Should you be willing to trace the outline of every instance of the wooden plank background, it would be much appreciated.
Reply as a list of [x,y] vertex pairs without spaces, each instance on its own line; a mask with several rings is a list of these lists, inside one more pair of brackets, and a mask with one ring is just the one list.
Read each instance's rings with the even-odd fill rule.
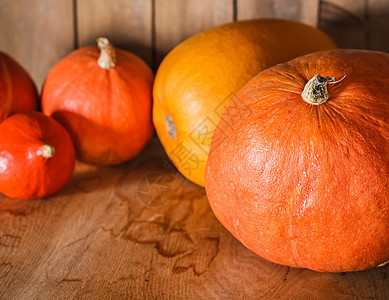
[[[229,234],[214,217],[209,207],[204,190],[188,182],[171,168],[158,141],[154,139],[136,159],[120,166],[99,168],[78,163],[75,173],[67,187],[51,198],[28,201],[11,200],[0,194],[0,299],[335,299],[389,299],[389,266],[362,272],[342,274],[325,274],[275,265],[254,255]],[[0,0],[0,50],[9,53],[28,70],[39,88],[51,67],[74,48],[94,44],[97,37],[106,35],[117,46],[137,54],[156,70],[163,57],[178,43],[195,33],[219,24],[239,20],[268,17],[296,20],[315,26],[329,34],[341,48],[354,48],[378,50],[389,52],[389,0],[60,0]],[[142,184],[148,175],[161,175],[167,190],[171,194],[167,203],[152,205],[142,198]]]
[[107,36],[117,46],[137,54],[156,70],[163,57],[177,44],[193,34],[214,26],[232,21],[267,17],[289,19],[303,22],[319,28],[329,34],[341,48],[353,48],[389,51],[389,21],[389,1],[385,0],[217,0],[66,0],[59,1],[40,0],[0,0],[0,50],[9,53],[27,69],[40,88],[47,73],[54,64],[73,49],[87,45],[93,45],[98,36]]

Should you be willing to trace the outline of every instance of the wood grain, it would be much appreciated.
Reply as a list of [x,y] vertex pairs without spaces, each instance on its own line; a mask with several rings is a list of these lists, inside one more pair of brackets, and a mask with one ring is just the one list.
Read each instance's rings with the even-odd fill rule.
[[217,25],[233,21],[233,0],[215,0],[211,1],[203,0],[155,0],[155,43],[157,51],[156,56],[157,63],[159,63],[168,52],[183,40],[197,33]]
[[315,27],[317,26],[318,18],[319,0],[263,0],[259,1],[255,0],[238,0],[237,5],[237,14],[238,20],[261,18],[275,18],[299,21]]
[[73,8],[71,0],[62,1],[40,0],[0,0],[0,50],[5,52],[13,57],[30,73],[39,90],[47,73],[56,62],[63,57],[74,48]]
[[320,4],[320,14],[318,27],[331,36],[340,48],[368,49],[368,34],[367,11],[367,0],[322,0]]
[[124,0],[117,0],[113,1],[107,0],[77,0],[77,10],[78,40],[79,46],[95,45],[97,38],[102,36],[106,37],[112,42],[114,46],[133,52],[142,58],[150,65],[152,64],[152,0],[134,0],[130,1]]
[[389,52],[389,23],[387,22],[389,15],[389,2],[385,0],[322,0],[320,6],[320,13],[319,28],[328,33],[337,43],[342,48],[352,48],[376,50]]
[[367,3],[367,10],[366,16],[368,25],[367,26],[367,44],[369,49],[389,52],[389,24],[388,20],[389,16],[389,1],[385,0],[368,0]]
[[388,299],[389,266],[362,272],[342,274],[329,274],[285,267],[271,263],[253,254],[228,233],[216,219],[209,206],[204,189],[189,182],[176,172],[166,157],[158,141],[154,139],[139,156],[129,163],[114,167],[99,168],[78,163],[75,173],[70,183],[56,195],[47,199],[27,201],[12,200],[0,195],[0,299],[243,299]]
[[[136,159],[120,166],[100,168],[77,163],[76,171],[68,185],[53,197],[28,201],[12,200],[0,194],[0,299],[256,299],[389,299],[389,266],[356,273],[330,274],[290,268],[271,263],[253,254],[228,233],[215,218],[208,204],[205,191],[184,179],[169,162],[159,142],[155,138]],[[232,21],[235,13],[239,19],[263,17],[287,18],[315,25],[318,17],[314,12],[320,11],[319,27],[332,36],[341,47],[375,49],[389,52],[388,2],[384,0],[321,0],[318,8],[318,1],[304,0],[236,0],[236,12],[232,0],[197,1],[193,0],[96,0],[59,1],[41,0],[0,0],[0,49],[12,55],[30,72],[39,87],[51,67],[74,48],[75,43],[81,46],[94,43],[97,36],[106,35],[118,46],[138,54],[150,64],[153,56],[158,62],[177,44],[193,34],[219,24]],[[73,2],[77,4],[74,11]],[[75,19],[78,26],[74,28]]]

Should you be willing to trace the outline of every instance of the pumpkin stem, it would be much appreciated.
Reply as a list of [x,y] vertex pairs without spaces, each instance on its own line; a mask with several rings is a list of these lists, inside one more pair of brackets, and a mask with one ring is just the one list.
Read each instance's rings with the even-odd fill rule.
[[378,265],[377,267],[382,267],[388,264],[389,262],[389,260],[385,262]]
[[172,117],[169,115],[165,115],[165,123],[168,133],[169,136],[175,139],[177,139],[177,129]]
[[97,43],[98,47],[100,50],[100,56],[98,59],[98,63],[100,67],[107,70],[116,66],[116,53],[112,45],[107,38],[101,37],[97,39]]
[[324,103],[328,100],[330,95],[327,89],[327,84],[330,83],[335,83],[336,79],[335,77],[323,77],[319,75],[315,75],[314,77],[309,80],[305,86],[303,91],[301,95],[304,101],[305,101],[310,104],[315,105],[320,105]]
[[43,144],[40,150],[38,150],[38,154],[43,156],[45,158],[50,158],[54,156],[55,151],[54,147],[51,146],[47,144]]

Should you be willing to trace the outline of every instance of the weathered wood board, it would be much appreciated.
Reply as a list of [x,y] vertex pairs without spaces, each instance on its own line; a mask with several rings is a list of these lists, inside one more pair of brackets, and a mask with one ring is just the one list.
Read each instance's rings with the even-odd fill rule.
[[38,0],[0,0],[0,50],[9,53],[29,71],[39,89],[52,66],[72,50],[78,47],[95,44],[96,38],[103,35],[111,39],[114,45],[137,54],[156,70],[159,64],[167,53],[180,42],[194,34],[214,26],[233,21],[257,18],[279,18],[299,21],[319,28],[329,34],[341,48],[356,48],[389,51],[389,23],[385,21],[389,18],[389,2],[385,0],[236,0],[117,0],[113,1],[103,0],[64,0],[60,1]]
[[77,14],[76,18],[77,30],[77,41],[79,47],[97,44],[95,39],[102,36],[109,39],[114,46],[130,51],[144,59],[150,66],[152,63],[152,0],[131,0],[133,1],[119,0],[112,1],[108,0],[77,0]]
[[157,139],[153,139],[140,155],[132,161],[121,166],[100,168],[78,163],[76,171],[70,183],[56,195],[47,199],[27,201],[12,200],[0,195],[0,299],[389,299],[389,266],[362,272],[339,274],[318,273],[313,271],[284,267],[264,260],[247,249],[222,227],[213,214],[209,206],[204,189],[192,184],[179,175],[171,165]]
[[64,56],[74,49],[74,35],[73,10],[72,1],[30,0],[0,0],[0,51],[6,52],[18,61],[32,76],[38,88],[40,88],[49,70]]

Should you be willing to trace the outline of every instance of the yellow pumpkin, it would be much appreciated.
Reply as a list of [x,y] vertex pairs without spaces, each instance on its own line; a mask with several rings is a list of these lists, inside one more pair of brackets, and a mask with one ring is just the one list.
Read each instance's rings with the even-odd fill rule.
[[209,29],[186,40],[173,49],[162,62],[157,72],[153,90],[154,103],[153,108],[153,120],[157,134],[167,154],[180,172],[188,179],[199,185],[204,186],[204,174],[212,137],[216,127],[223,113],[230,114],[239,114],[240,110],[233,110],[234,106],[229,106],[229,111],[225,111],[225,107],[231,102],[235,93],[256,74],[269,67],[307,53],[336,48],[335,43],[324,33],[315,28],[297,22],[271,19],[262,19],[230,23]]

